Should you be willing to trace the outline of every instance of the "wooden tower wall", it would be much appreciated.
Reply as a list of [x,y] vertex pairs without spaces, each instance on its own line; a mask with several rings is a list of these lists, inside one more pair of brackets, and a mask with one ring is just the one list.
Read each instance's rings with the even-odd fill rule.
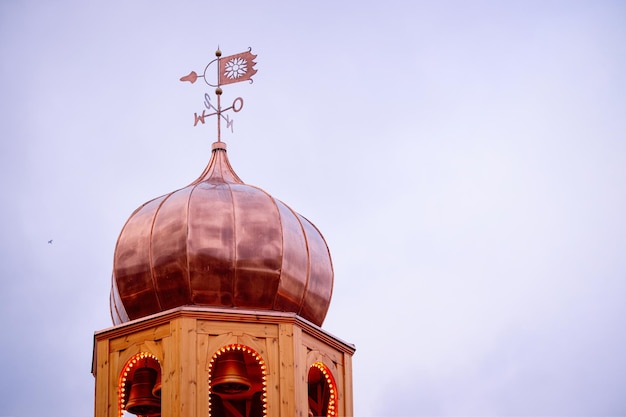
[[310,367],[320,362],[330,371],[336,385],[336,416],[353,416],[352,381],[352,356],[355,350],[353,345],[345,343],[294,314],[269,311],[248,311],[193,307],[181,307],[95,333],[92,373],[95,377],[95,417],[122,417],[119,390],[121,376],[128,361],[137,355],[147,354],[159,361],[162,373],[161,412],[162,417],[186,417],[209,416],[209,364],[214,353],[224,346],[241,345],[249,347],[259,355],[266,366],[266,385],[267,417],[307,417],[309,412],[307,378]]

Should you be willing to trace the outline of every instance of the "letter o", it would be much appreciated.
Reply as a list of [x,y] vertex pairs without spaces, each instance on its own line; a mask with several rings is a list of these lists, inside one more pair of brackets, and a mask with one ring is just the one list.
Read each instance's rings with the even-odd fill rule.
[[[233,101],[233,103],[232,108],[234,112],[239,112],[243,107],[243,100],[240,96]],[[237,106],[237,103],[239,103],[239,106]]]

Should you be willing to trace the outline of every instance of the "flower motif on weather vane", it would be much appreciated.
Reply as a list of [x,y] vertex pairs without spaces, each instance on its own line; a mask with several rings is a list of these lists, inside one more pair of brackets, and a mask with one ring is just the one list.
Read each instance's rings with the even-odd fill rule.
[[225,68],[225,73],[224,75],[230,79],[234,79],[239,78],[243,76],[247,73],[247,61],[242,58],[238,57],[232,59],[226,63]]
[[[194,127],[199,123],[205,124],[205,117],[217,115],[218,141],[221,142],[221,119],[225,120],[228,127],[232,128],[233,120],[224,112],[231,110],[238,112],[243,108],[243,99],[238,96],[230,107],[222,108],[221,105],[222,85],[244,81],[254,82],[251,77],[258,71],[254,68],[256,55],[253,55],[250,48],[245,52],[221,58],[221,51],[218,49],[215,54],[217,58],[208,64],[201,75],[193,71],[179,80],[194,83],[199,78],[203,78],[206,84],[216,88],[215,93],[217,97],[217,107],[212,104],[209,94],[205,92],[204,99],[204,104],[205,108],[200,115],[194,112]],[[217,62],[217,84],[211,84],[207,79],[207,71],[212,64]],[[215,112],[207,114],[206,110],[212,110]]]

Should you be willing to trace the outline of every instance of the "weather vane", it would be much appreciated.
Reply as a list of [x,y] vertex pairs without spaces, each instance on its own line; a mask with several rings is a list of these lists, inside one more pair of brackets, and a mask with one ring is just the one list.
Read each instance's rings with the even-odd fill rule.
[[[256,55],[253,55],[250,48],[245,52],[221,58],[221,52],[218,48],[215,54],[217,58],[207,64],[201,76],[193,70],[179,81],[188,81],[193,84],[198,78],[203,78],[206,84],[215,88],[215,93],[217,97],[217,107],[212,104],[209,94],[205,92],[204,99],[204,108],[201,114],[194,113],[194,127],[199,123],[204,124],[206,117],[217,115],[217,141],[221,143],[221,121],[222,117],[226,122],[226,127],[233,129],[233,121],[228,114],[223,114],[231,109],[235,112],[239,112],[243,106],[243,98],[237,97],[229,107],[223,108],[221,106],[222,85],[245,81],[253,82],[251,77],[258,71],[254,68]],[[210,66],[217,62],[217,84],[210,83],[207,78],[207,72]],[[206,114],[207,110],[214,112]]]

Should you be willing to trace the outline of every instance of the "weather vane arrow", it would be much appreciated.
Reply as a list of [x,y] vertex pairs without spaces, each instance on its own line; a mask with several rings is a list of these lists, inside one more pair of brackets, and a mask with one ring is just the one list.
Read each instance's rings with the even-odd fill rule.
[[[222,58],[221,52],[218,48],[215,54],[217,58],[208,64],[201,75],[194,71],[192,71],[187,75],[180,78],[180,81],[194,83],[200,78],[204,79],[205,83],[210,86],[215,87],[215,93],[217,97],[217,106],[212,105],[208,92],[204,96],[204,108],[201,115],[194,113],[194,127],[200,122],[204,124],[205,117],[217,115],[218,142],[221,142],[221,118],[225,119],[232,132],[232,121],[227,114],[222,114],[231,109],[235,112],[239,112],[243,106],[243,99],[238,96],[230,107],[222,108],[221,105],[222,85],[246,81],[253,82],[252,77],[258,71],[254,68],[256,55],[251,53],[251,48],[247,51]],[[211,84],[207,79],[207,72],[210,66],[217,62],[217,84]],[[213,111],[215,112],[207,114],[205,110]]]

